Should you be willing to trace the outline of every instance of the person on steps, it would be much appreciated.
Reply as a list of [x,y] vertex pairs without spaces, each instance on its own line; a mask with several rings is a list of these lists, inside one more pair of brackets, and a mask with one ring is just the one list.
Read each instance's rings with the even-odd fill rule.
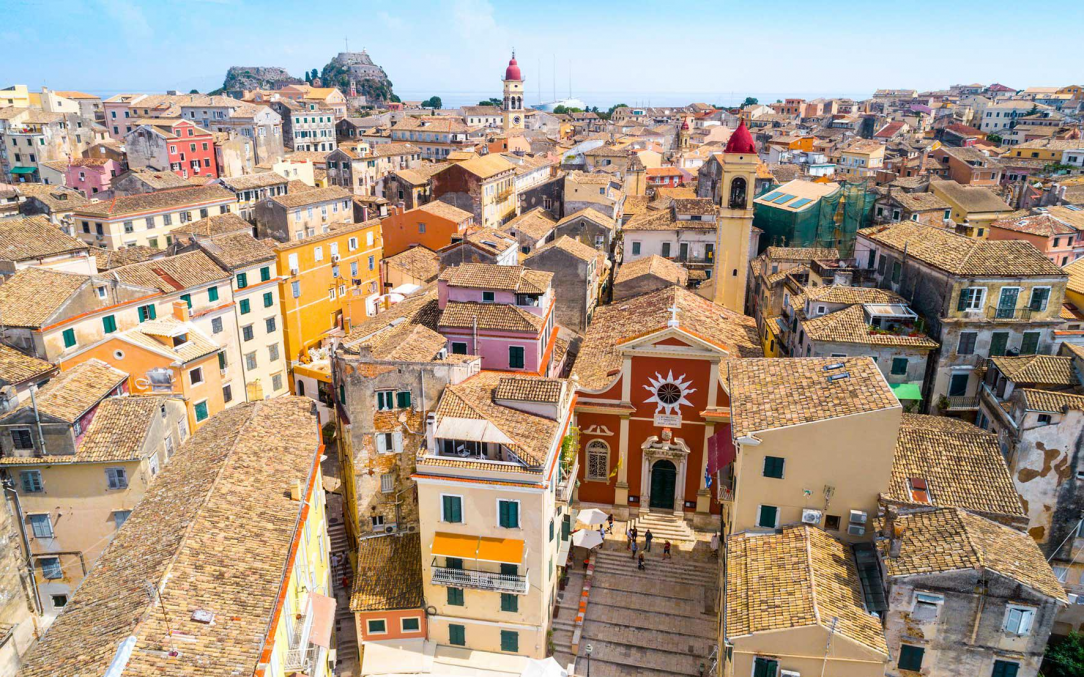
[[667,539],[664,543],[663,557],[667,559],[672,559],[671,552],[671,543]]
[[644,553],[640,551],[638,558],[638,570],[646,570],[645,563]]
[[645,545],[644,552],[650,552],[652,543],[653,535],[649,527],[645,533]]

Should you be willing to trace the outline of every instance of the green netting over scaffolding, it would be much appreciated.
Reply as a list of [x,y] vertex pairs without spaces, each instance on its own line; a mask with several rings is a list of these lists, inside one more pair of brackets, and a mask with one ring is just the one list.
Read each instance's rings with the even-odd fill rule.
[[[814,199],[792,195],[784,189],[797,181],[783,186],[773,184],[758,195],[754,213],[754,226],[763,231],[760,240],[760,252],[770,246],[838,248],[842,257],[847,258],[852,255],[857,230],[871,225],[876,193],[872,191],[872,184],[869,180],[837,182],[839,189]],[[815,184],[823,187],[829,184]]]

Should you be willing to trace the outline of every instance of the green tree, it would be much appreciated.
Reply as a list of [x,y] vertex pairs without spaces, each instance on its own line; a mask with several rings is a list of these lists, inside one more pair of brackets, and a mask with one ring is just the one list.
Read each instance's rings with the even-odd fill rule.
[[309,78],[310,82],[316,80],[319,76],[318,70],[315,67],[311,72],[309,76]]
[[986,136],[986,140],[995,143],[1000,144],[1002,140],[1001,136],[997,134],[989,134]]
[[481,101],[477,104],[480,106],[490,106],[501,107],[503,104],[503,100],[496,98],[489,98],[489,99]]
[[1069,636],[1058,641],[1051,641],[1046,648],[1041,674],[1045,677],[1078,677],[1084,674],[1084,636],[1072,631]]
[[553,109],[553,113],[558,115],[562,114],[566,114],[570,111],[566,106],[562,105],[558,105]]
[[743,108],[750,106],[758,105],[759,102],[757,98],[753,97],[746,97],[744,101],[741,106]]
[[442,107],[442,99],[438,96],[433,96],[428,99],[424,100],[421,104],[422,108],[441,109]]
[[1025,115],[1028,116],[1034,115],[1038,113],[1039,111],[1038,107],[1036,104],[1032,104],[1034,105],[1027,111]]
[[198,94],[200,93],[197,89],[194,89],[190,90],[189,94]]

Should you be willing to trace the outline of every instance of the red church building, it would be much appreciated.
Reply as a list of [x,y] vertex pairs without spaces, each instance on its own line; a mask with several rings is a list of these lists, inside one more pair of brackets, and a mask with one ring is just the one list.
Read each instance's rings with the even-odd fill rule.
[[732,357],[762,357],[753,319],[717,305],[677,285],[598,309],[576,360],[573,377],[578,380],[578,398],[575,410],[580,436],[580,483],[577,496],[581,504],[611,506],[616,518],[625,520],[649,509],[691,518],[695,527],[709,528],[720,512],[719,490],[727,491],[709,478],[731,453],[729,398],[724,388],[726,363]]

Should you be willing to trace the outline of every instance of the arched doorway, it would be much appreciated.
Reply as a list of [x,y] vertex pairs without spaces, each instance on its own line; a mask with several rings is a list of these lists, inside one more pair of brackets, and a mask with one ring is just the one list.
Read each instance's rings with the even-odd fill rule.
[[671,461],[663,459],[657,461],[652,465],[650,483],[650,498],[649,507],[672,510],[674,509],[675,490],[677,470],[675,464]]

